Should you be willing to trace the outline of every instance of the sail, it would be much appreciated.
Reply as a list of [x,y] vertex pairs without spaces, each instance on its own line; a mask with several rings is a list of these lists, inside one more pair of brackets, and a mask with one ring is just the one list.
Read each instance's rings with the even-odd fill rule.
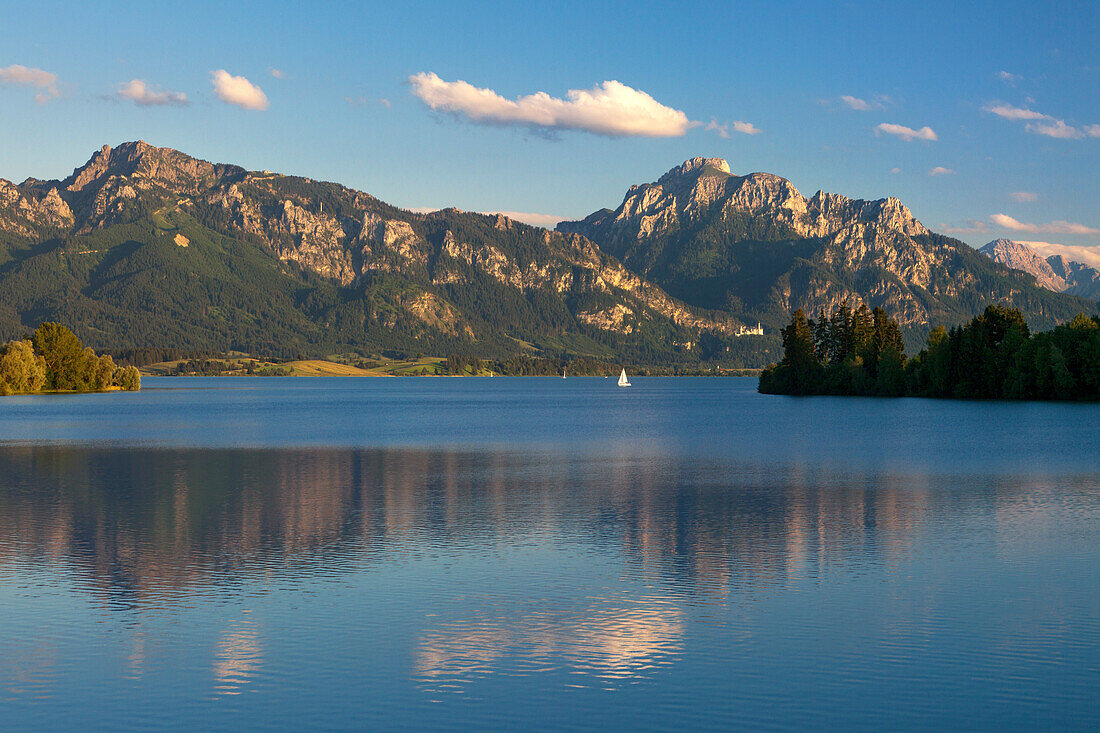
[[618,385],[621,387],[630,386],[630,382],[628,381],[626,373],[624,368],[621,372],[618,382]]

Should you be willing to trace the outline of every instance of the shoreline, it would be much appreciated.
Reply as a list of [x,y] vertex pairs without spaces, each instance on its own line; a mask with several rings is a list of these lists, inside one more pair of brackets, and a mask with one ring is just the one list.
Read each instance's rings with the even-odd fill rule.
[[[243,378],[247,377],[260,378],[392,378],[542,378],[561,379],[561,375],[555,374],[523,375],[493,374],[356,374],[312,374],[296,373],[276,375],[236,374],[168,374],[157,372],[149,372],[141,370],[142,377],[160,378],[165,377],[195,378],[199,377],[214,378]],[[630,378],[679,378],[683,377],[700,378],[758,378],[761,370],[742,370],[747,373],[718,373],[653,374],[631,373],[627,370]],[[615,375],[578,375],[565,377],[569,379],[613,379]]]
[[[630,376],[671,376],[758,377],[763,369],[714,367],[699,369],[687,367],[652,365],[632,365],[628,362],[594,364],[590,362],[575,364],[557,362],[552,367],[540,362],[537,374],[516,374],[514,364],[510,370],[508,361],[486,360],[460,370],[448,365],[448,359],[429,356],[389,360],[361,358],[337,361],[328,359],[306,359],[281,362],[260,360],[242,356],[168,361],[138,366],[142,376],[251,376],[274,377],[301,376],[376,377],[444,377],[535,376],[560,377],[563,366],[568,378],[585,376],[617,378],[619,371],[624,367]],[[569,373],[575,368],[576,374]]]

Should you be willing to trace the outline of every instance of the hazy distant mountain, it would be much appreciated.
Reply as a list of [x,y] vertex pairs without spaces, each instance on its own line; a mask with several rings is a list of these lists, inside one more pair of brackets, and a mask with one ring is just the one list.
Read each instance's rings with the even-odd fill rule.
[[1061,255],[1054,255],[1044,258],[1024,243],[999,238],[990,242],[978,250],[995,261],[1017,270],[1033,275],[1040,286],[1052,290],[1094,300],[1100,300],[1100,270],[1083,263],[1069,260]]
[[979,251],[995,261],[1014,269],[1029,273],[1035,277],[1038,284],[1042,287],[1059,292],[1065,291],[1067,287],[1066,279],[1055,272],[1047,261],[1032,249],[1021,243],[1005,239],[998,239],[985,244]]
[[18,186],[0,179],[0,336],[11,339],[47,319],[63,320],[95,348],[149,346],[248,351],[269,354],[400,351],[438,353],[575,353],[658,360],[691,359],[701,336],[738,348],[733,334],[742,324],[729,316],[688,306],[638,276],[583,237],[534,228],[505,218],[446,210],[423,215],[397,209],[369,195],[336,184],[200,161],[174,150],[131,141],[112,149],[106,145],[64,181],[28,180]]
[[823,308],[830,311],[843,299],[883,307],[908,330],[911,344],[932,324],[963,322],[993,301],[1019,306],[1033,327],[1046,328],[1091,307],[1089,303],[1037,287],[1032,279],[993,263],[962,242],[928,231],[896,197],[867,201],[821,192],[806,199],[785,179],[765,173],[734,176],[725,160],[696,158],[674,168],[653,183],[632,186],[616,210],[601,209],[581,221],[560,223],[557,230],[586,236],[642,276],[664,287],[669,293],[699,307],[725,309],[738,318],[777,327],[798,307],[813,315]]
[[1047,262],[1057,274],[1065,280],[1067,284],[1066,293],[1080,297],[1100,301],[1100,270],[1084,263],[1069,260],[1061,255],[1053,255],[1047,258]]

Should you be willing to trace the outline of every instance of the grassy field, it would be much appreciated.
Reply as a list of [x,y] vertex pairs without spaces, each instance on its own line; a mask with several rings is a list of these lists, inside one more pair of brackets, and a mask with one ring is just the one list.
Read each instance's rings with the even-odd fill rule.
[[281,365],[290,368],[292,376],[390,376],[383,374],[377,374],[375,370],[365,370],[350,365],[324,360],[317,359],[288,362]]
[[[289,372],[288,376],[310,377],[315,376],[342,376],[373,377],[435,375],[443,374],[446,360],[438,357],[425,357],[417,359],[376,361],[376,365],[366,369],[335,361],[320,359],[302,360],[278,363],[236,357],[211,360],[223,365],[222,376],[238,376],[246,374],[246,366],[250,361],[256,373],[266,370]],[[166,376],[176,374],[179,361],[167,361],[144,366],[139,370],[146,376]]]

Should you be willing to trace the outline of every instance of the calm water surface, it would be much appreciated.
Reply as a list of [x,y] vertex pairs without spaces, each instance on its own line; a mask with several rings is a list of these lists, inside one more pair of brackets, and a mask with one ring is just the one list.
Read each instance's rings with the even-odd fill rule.
[[1092,729],[1100,728],[1100,406],[758,396],[752,379],[636,379],[627,391],[604,379],[149,379],[142,393],[0,399],[0,729],[448,728],[817,729]]

